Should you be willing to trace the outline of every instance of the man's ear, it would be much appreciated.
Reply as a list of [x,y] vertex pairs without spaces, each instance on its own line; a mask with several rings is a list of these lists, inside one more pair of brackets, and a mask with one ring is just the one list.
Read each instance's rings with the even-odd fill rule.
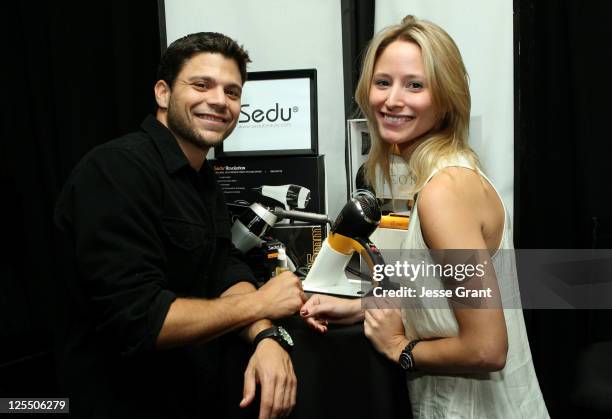
[[154,87],[155,96],[158,107],[162,109],[167,109],[170,100],[171,90],[166,81],[162,80],[158,80]]

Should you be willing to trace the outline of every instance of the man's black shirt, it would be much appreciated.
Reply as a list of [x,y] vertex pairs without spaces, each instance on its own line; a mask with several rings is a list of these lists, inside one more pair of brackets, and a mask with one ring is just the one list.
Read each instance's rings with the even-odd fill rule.
[[[59,322],[60,351],[59,356],[60,375],[71,397],[71,410],[78,409],[86,416],[189,417],[216,397],[217,343],[165,351],[155,351],[156,340],[170,306],[177,297],[213,298],[239,281],[255,281],[231,243],[230,223],[223,197],[208,162],[197,172],[191,167],[170,131],[150,115],[144,121],[140,130],[97,147],[82,159],[71,174],[58,200],[55,216],[56,223],[65,234],[72,259],[72,272],[65,275],[67,296],[64,319]],[[150,413],[145,400],[156,404]]]

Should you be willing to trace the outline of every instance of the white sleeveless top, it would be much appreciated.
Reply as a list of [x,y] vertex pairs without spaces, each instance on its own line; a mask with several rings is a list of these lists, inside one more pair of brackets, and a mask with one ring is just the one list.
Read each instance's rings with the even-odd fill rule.
[[[515,262],[512,252],[496,252],[491,259],[498,278],[505,278],[499,283],[508,337],[508,349],[505,367],[501,371],[455,375],[433,375],[414,373],[407,375],[407,382],[414,418],[468,418],[499,419],[524,418],[549,418],[535,373],[521,307]],[[458,335],[458,325],[453,311],[444,299],[449,308],[413,309],[403,309],[403,318],[406,336],[410,340],[419,338],[450,337]],[[409,227],[402,244],[401,249],[427,249],[421,230],[416,201],[410,217]],[[446,167],[462,167],[475,170],[466,159],[459,155],[454,158],[440,163],[429,177],[428,181],[440,170]],[[508,214],[504,205],[504,231],[499,249],[513,249],[512,231]],[[498,192],[490,181],[480,170],[475,169],[488,181],[499,196]],[[439,288],[445,288],[440,280]],[[437,279],[428,277],[429,282]]]

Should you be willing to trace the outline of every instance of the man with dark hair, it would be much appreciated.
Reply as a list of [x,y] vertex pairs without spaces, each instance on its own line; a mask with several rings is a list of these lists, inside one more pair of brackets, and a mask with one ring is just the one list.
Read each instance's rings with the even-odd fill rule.
[[218,53],[229,59],[233,59],[238,66],[242,80],[246,82],[247,72],[247,64],[251,62],[248,53],[239,45],[230,38],[222,34],[212,32],[188,35],[175,41],[165,52],[160,61],[158,69],[158,80],[163,80],[170,86],[172,86],[185,60],[198,53],[205,52]]
[[294,314],[306,300],[298,277],[285,272],[256,290],[254,278],[232,244],[227,210],[212,170],[205,157],[209,148],[225,140],[237,124],[249,55],[231,39],[218,33],[197,33],[180,39],[171,44],[162,58],[154,90],[158,108],[155,116],[146,117],[140,130],[95,148],[78,163],[58,199],[55,220],[69,241],[74,260],[75,275],[67,275],[67,315],[61,329],[62,348],[59,352],[60,377],[70,397],[71,411],[81,417],[128,417],[165,418],[218,417],[218,403],[223,390],[219,376],[220,335],[241,329],[241,335],[256,344],[244,376],[243,408],[253,402],[257,382],[261,388],[260,417],[286,416],[295,404],[296,380],[287,350],[292,346],[285,333],[268,321]]

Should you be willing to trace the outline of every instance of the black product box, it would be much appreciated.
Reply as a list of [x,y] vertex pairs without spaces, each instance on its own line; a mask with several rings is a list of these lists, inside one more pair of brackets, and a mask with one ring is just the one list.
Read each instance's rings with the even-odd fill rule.
[[300,276],[306,276],[316,257],[326,236],[326,225],[314,224],[304,225],[302,224],[288,225],[278,225],[271,229],[270,235],[285,245],[287,251],[287,255],[296,268],[296,273]]
[[301,278],[306,276],[326,237],[326,226],[315,224],[290,224],[288,225],[279,225],[271,229],[264,238],[264,244],[259,248],[255,248],[247,253],[246,260],[257,280],[263,283],[275,274],[275,268],[279,266],[278,255],[278,250],[281,246],[286,250],[288,261],[288,268]]
[[237,216],[252,203],[256,202],[268,207],[280,207],[321,214],[325,213],[324,155],[312,156],[255,157],[217,159],[212,162],[219,184],[224,193],[226,202],[232,216]]
[[[245,157],[216,159],[211,162],[232,218],[232,223],[253,203],[258,203],[267,207],[282,207],[286,209],[325,214],[324,156]],[[321,246],[327,234],[327,226],[323,224],[315,224],[296,221],[283,220],[277,222],[274,227],[268,230],[262,239],[272,246],[277,240],[285,247],[292,269],[300,276],[305,276]],[[270,258],[270,250],[264,246],[247,252],[247,259],[258,280],[265,281],[274,267],[275,260]]]

